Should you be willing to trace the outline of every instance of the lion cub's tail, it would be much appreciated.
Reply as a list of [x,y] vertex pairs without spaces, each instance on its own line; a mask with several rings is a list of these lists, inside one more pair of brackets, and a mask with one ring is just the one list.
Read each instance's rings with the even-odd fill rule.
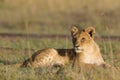
[[18,68],[21,67],[22,63],[17,63],[13,64],[4,64],[5,66],[10,67],[14,67]]

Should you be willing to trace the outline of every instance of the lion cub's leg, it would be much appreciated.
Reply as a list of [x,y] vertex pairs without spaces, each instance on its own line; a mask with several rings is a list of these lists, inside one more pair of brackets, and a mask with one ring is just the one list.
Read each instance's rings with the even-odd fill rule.
[[111,68],[112,66],[110,64],[104,63],[100,65],[104,68]]
[[111,66],[110,64],[104,63],[101,65],[103,68],[110,68],[118,71],[119,69],[120,71],[120,68],[119,67]]
[[117,71],[120,70],[120,68],[119,67],[111,66],[110,64],[104,63],[101,65],[103,68],[109,68],[113,69]]

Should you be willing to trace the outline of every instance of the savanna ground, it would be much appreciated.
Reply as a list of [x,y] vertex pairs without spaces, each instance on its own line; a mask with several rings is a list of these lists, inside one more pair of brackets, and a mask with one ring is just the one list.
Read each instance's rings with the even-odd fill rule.
[[43,69],[39,68],[34,69],[28,68],[18,68],[14,66],[6,66],[3,64],[9,64],[20,63],[22,62],[30,56],[36,51],[41,49],[50,47],[57,48],[72,48],[72,43],[71,38],[65,37],[63,38],[58,36],[61,35],[65,35],[70,36],[70,30],[73,24],[79,26],[79,28],[83,28],[87,26],[94,26],[96,29],[96,35],[99,39],[95,40],[100,46],[102,54],[106,62],[107,62],[115,66],[120,67],[120,43],[118,39],[112,40],[110,38],[106,40],[102,40],[101,36],[120,36],[120,4],[119,6],[120,1],[118,0],[91,0],[87,1],[83,0],[45,0],[28,0],[30,1],[22,0],[0,0],[0,33],[17,34],[27,34],[42,35],[56,35],[56,37],[40,38],[32,38],[28,36],[26,37],[4,37],[0,37],[0,80],[54,80],[120,80],[120,71],[112,69],[105,69],[98,67],[95,68],[89,71],[83,71],[81,72],[76,69],[71,69],[70,65],[66,65],[64,69],[60,69],[46,68]]

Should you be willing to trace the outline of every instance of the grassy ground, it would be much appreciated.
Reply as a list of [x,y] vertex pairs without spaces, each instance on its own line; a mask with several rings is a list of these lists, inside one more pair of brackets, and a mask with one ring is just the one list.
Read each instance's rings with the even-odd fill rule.
[[[70,35],[70,30],[73,25],[77,25],[81,28],[88,26],[94,26],[96,29],[96,35],[99,36],[105,35],[109,36],[113,35],[114,36],[120,36],[120,4],[119,6],[120,1],[119,0],[113,1],[115,0],[85,0],[63,0],[65,1],[59,0],[31,0],[27,1],[23,0],[0,0],[0,33],[10,33],[41,34],[50,34],[48,35],[54,34],[58,35],[61,34]],[[48,68],[42,69],[38,68],[36,69],[24,68],[20,68],[4,66],[4,63],[21,63],[36,51],[40,49],[51,47],[56,48],[72,48],[72,46],[71,39],[59,38],[60,37],[52,38],[40,38],[42,39],[22,38],[18,37],[14,38],[4,37],[0,37],[0,80],[19,80],[17,79],[24,80],[120,80],[120,71],[119,71],[112,69],[103,69],[99,67],[94,68],[93,70],[87,71],[78,71],[78,69],[71,69],[68,64],[65,68],[66,69],[58,69]],[[105,61],[115,66],[120,67],[120,42],[117,40],[112,41],[106,40],[106,41],[101,39],[101,40],[96,42],[99,44],[104,57]],[[34,50],[30,52],[25,49],[34,49]],[[4,48],[8,48],[9,49],[4,49]]]
[[[4,47],[11,48],[13,49],[0,49],[0,74],[1,80],[7,79],[8,80],[16,80],[20,79],[25,80],[39,80],[37,79],[44,80],[107,80],[105,79],[114,80],[119,80],[120,78],[119,76],[120,72],[120,71],[115,70],[110,68],[111,69],[104,69],[100,67],[97,67],[89,71],[80,71],[77,69],[71,69],[70,65],[65,65],[67,66],[63,69],[54,68],[43,68],[45,69],[37,68],[33,69],[29,68],[19,68],[12,66],[5,66],[4,63],[20,63],[22,62],[35,52],[37,50],[49,47],[60,48],[72,48],[72,45],[71,40],[59,39],[60,38],[53,40],[55,39],[45,39],[47,40],[39,39],[29,39],[29,40],[17,38],[15,39],[3,38],[5,39],[1,38],[0,41],[1,42],[0,47]],[[120,45],[119,41],[115,40],[117,41],[97,41],[100,46],[101,50],[103,54],[102,54],[106,62],[118,67],[120,67],[120,58],[119,45]],[[34,49],[34,51],[29,52],[28,50],[24,51],[24,49],[28,48],[28,44],[30,49]],[[27,41],[28,43],[26,43]]]

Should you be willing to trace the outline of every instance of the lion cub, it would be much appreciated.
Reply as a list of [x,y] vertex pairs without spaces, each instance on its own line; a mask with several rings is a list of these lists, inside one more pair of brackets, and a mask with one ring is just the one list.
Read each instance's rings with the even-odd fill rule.
[[29,59],[25,60],[21,66],[22,67],[37,67],[54,66],[65,66],[63,65],[70,63],[70,61],[73,65],[74,66],[80,66],[81,64],[90,65],[94,65],[101,66],[99,65],[106,66],[106,64],[103,59],[101,55],[101,54],[100,50],[98,46],[94,40],[95,30],[93,27],[89,27],[85,29],[81,30],[80,31],[77,27],[73,27],[71,31],[71,34],[74,48],[72,49],[57,49],[51,48],[40,50],[34,53]]

